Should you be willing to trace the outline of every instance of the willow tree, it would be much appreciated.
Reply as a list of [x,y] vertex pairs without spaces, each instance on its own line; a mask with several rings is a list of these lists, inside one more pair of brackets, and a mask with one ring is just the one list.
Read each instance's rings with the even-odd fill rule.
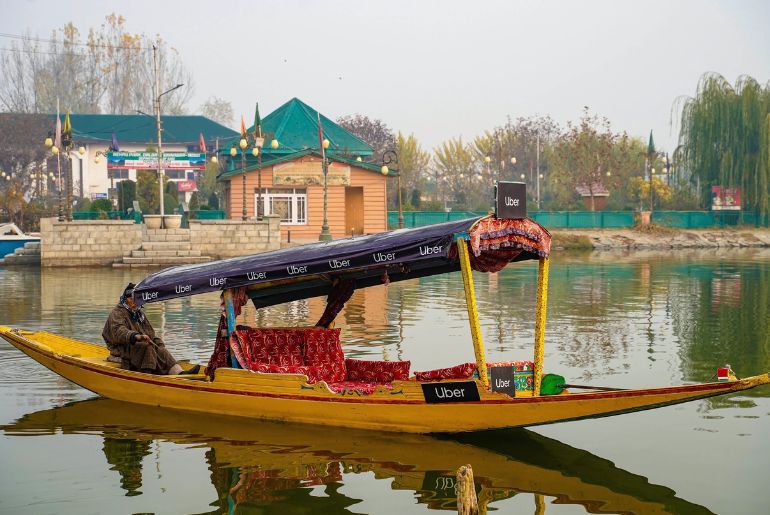
[[733,87],[722,75],[707,73],[701,77],[695,97],[684,99],[682,107],[679,146],[674,160],[691,172],[693,179],[699,179],[701,187],[700,196],[707,205],[712,185],[742,188],[742,208],[756,211],[764,215],[770,213],[770,83],[763,86],[749,76],[740,76]]

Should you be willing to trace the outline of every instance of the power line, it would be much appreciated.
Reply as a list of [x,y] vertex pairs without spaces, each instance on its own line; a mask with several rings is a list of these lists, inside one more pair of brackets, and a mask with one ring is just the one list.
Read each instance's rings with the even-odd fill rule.
[[151,47],[137,46],[122,46],[106,44],[88,43],[72,42],[68,42],[52,39],[47,39],[29,36],[6,33],[0,32],[0,37],[15,39],[26,41],[48,43],[52,43],[64,45],[66,44],[78,46],[95,47],[115,49],[136,50],[142,50],[147,51],[151,50]]
[[55,52],[41,51],[29,49],[10,48],[6,48],[0,47],[0,51],[12,53],[15,52],[27,53],[49,55],[70,56],[83,57],[92,57],[88,54],[83,54],[68,52]]

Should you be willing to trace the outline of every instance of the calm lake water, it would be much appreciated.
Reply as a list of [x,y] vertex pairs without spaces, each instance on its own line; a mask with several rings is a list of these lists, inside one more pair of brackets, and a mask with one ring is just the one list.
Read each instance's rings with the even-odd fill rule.
[[[101,399],[44,369],[2,340],[0,352],[0,513],[278,513],[282,515],[305,513],[415,514],[444,510],[456,512],[453,477],[459,465],[472,464],[480,501],[500,513],[618,513],[767,514],[770,501],[767,474],[770,458],[770,387],[761,387],[747,393],[610,418],[480,434],[441,437],[404,435],[230,419],[154,409]],[[552,261],[546,347],[546,371],[564,375],[570,383],[622,387],[644,387],[707,381],[727,362],[741,377],[770,371],[770,251],[709,252],[555,255]],[[474,361],[460,277],[457,273],[357,291],[338,319],[347,356],[412,361],[412,371]],[[44,330],[98,343],[105,318],[128,280],[140,280],[144,272],[106,269],[0,269],[0,324]],[[488,360],[532,359],[536,264],[520,264],[493,275],[474,276]],[[218,295],[212,294],[147,306],[147,314],[175,356],[205,363],[210,353],[218,316]],[[324,310],[322,298],[244,313],[245,324],[312,324]]]

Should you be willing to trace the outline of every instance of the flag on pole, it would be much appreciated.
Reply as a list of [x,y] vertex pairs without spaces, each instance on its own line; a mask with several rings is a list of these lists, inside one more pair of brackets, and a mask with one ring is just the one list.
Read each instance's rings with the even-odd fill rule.
[[242,139],[246,139],[247,137],[247,133],[245,124],[245,120],[242,114],[241,126],[240,130]]
[[61,141],[62,131],[61,120],[57,111],[56,121],[55,138],[54,142],[54,146],[60,149],[61,147]]
[[199,139],[199,144],[200,152],[205,153],[207,152],[206,147],[205,140],[202,133],[201,131]]
[[323,144],[323,131],[320,117],[320,113],[317,112],[318,127],[319,133],[319,146],[322,159],[325,159],[325,150]]
[[261,137],[261,119],[259,113],[258,103],[257,102],[255,110],[254,127],[254,135],[255,139]]
[[62,130],[62,135],[67,137],[68,140],[71,140],[72,133],[72,129],[70,119],[69,112],[68,110],[65,117],[64,126]]
[[112,134],[110,149],[112,151],[119,151],[119,145],[114,131],[113,129]]

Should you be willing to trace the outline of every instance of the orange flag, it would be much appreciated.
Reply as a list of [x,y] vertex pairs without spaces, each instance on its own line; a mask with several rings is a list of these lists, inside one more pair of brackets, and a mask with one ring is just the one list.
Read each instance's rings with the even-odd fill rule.
[[246,139],[247,137],[247,133],[246,129],[245,122],[243,115],[242,114],[241,127],[241,138]]

